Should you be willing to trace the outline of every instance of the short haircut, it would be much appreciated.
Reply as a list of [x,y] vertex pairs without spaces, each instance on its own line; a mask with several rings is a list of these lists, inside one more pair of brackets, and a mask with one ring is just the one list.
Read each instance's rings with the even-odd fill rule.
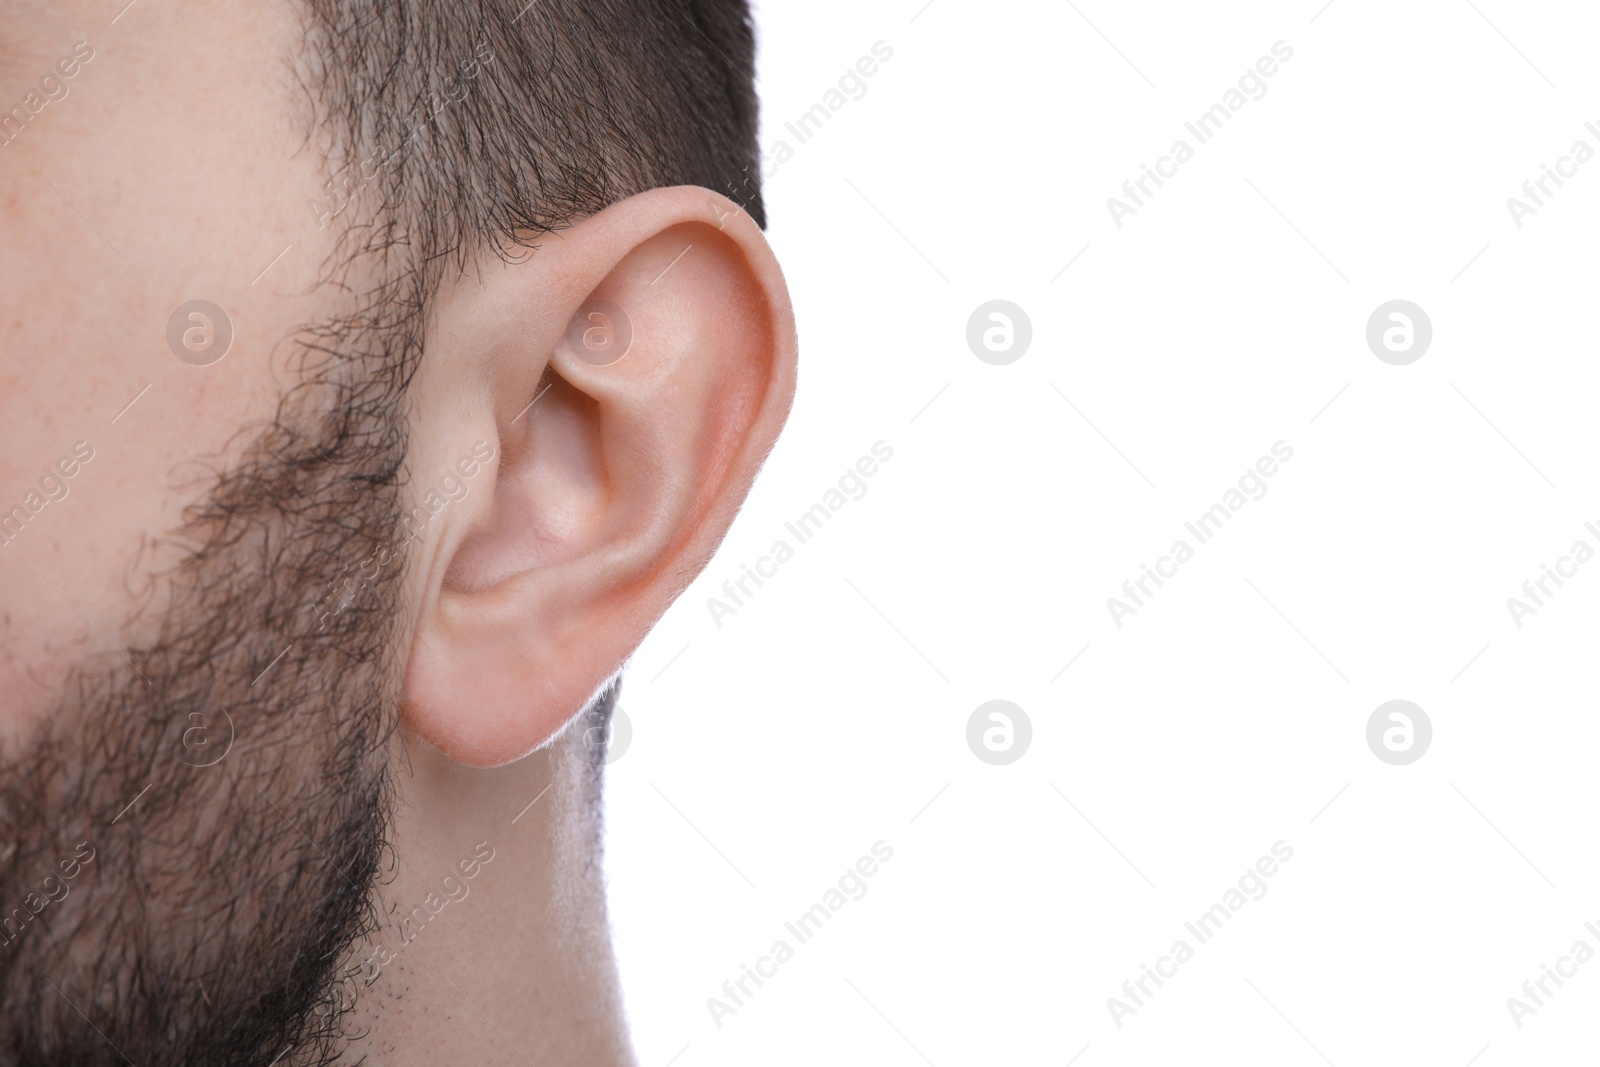
[[381,253],[389,270],[418,272],[425,300],[438,268],[453,258],[526,245],[630,195],[665,185],[700,185],[727,195],[763,226],[754,73],[754,35],[744,0],[304,0],[310,18],[303,69],[318,129],[333,135],[323,149],[336,170],[334,194],[349,190],[354,210],[346,228],[347,253]]

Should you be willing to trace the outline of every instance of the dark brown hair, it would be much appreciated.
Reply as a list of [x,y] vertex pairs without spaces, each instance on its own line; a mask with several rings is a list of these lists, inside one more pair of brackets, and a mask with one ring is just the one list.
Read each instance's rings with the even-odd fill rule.
[[[345,611],[325,612],[328,586],[394,536],[403,513],[406,390],[419,361],[429,302],[446,270],[486,251],[508,256],[625,197],[658,186],[695,183],[722,192],[764,222],[758,192],[752,32],[742,0],[304,0],[305,42],[294,64],[304,86],[310,147],[327,155],[332,185],[311,211],[340,241],[325,278],[347,296],[340,315],[296,331],[297,374],[274,417],[169,537],[179,562],[150,578],[136,640],[77,665],[40,737],[0,760],[1,908],[16,917],[0,939],[0,1064],[333,1063],[347,1038],[341,1013],[320,1014],[352,945],[381,924],[371,891],[388,866],[392,785],[386,757],[397,713],[403,616],[398,567],[382,572]],[[54,869],[73,879],[70,902],[44,881]],[[195,730],[225,746],[196,759]]]

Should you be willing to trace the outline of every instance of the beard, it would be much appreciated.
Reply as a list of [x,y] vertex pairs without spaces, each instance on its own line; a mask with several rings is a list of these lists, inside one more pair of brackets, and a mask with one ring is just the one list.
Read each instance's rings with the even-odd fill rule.
[[378,925],[371,891],[390,858],[387,837],[392,804],[388,751],[396,722],[401,661],[400,562],[349,578],[397,526],[404,445],[399,406],[411,361],[376,349],[364,358],[347,354],[360,319],[347,329],[331,324],[302,338],[302,373],[277,414],[167,540],[178,560],[148,581],[125,648],[84,659],[72,668],[58,706],[28,743],[0,759],[0,1064],[323,1064],[338,1056],[346,1015],[327,1000],[348,949]]

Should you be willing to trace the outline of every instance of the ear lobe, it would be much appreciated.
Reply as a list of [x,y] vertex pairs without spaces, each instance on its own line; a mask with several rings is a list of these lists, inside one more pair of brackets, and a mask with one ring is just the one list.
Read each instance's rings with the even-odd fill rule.
[[742,210],[703,189],[677,188],[637,195],[578,225],[527,260],[490,263],[476,284],[458,286],[445,296],[417,384],[415,467],[421,480],[430,441],[489,440],[495,452],[467,496],[444,511],[429,533],[419,614],[405,684],[403,715],[410,729],[460,763],[489,767],[519,758],[553,738],[610,679],[719,543],[785,418],[793,394],[795,343],[786,289],[763,235]]

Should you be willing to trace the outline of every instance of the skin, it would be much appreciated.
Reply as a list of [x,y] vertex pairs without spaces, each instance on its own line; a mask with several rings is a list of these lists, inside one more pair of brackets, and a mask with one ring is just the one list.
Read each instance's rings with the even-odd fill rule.
[[[599,873],[593,772],[566,730],[714,550],[780,429],[794,391],[795,340],[785,284],[758,227],[731,203],[702,189],[671,188],[631,197],[509,261],[484,248],[444,281],[428,310],[428,343],[407,406],[407,507],[415,507],[481,441],[494,452],[400,556],[405,582],[396,653],[403,693],[389,753],[396,787],[392,879],[372,890],[381,909],[402,913],[423,902],[485,841],[494,855],[361,993],[352,1017],[367,1036],[349,1052],[375,1063],[630,1063]],[[301,38],[274,5],[135,4],[74,1],[0,6],[0,106],[11,107],[80,39],[95,53],[0,156],[0,510],[21,502],[49,466],[86,440],[95,455],[0,553],[0,748],[17,752],[58,702],[73,667],[148,636],[140,628],[168,606],[158,575],[179,556],[169,535],[272,415],[298,371],[289,337],[297,325],[338,313],[342,294],[319,283],[335,245],[306,208],[328,181],[289,62]],[[176,359],[165,338],[174,307],[198,296],[224,307],[235,334],[225,359],[203,368]],[[572,349],[567,326],[597,297],[625,310],[634,341],[620,362],[596,367]],[[383,933],[350,949],[353,964],[383,945]]]

